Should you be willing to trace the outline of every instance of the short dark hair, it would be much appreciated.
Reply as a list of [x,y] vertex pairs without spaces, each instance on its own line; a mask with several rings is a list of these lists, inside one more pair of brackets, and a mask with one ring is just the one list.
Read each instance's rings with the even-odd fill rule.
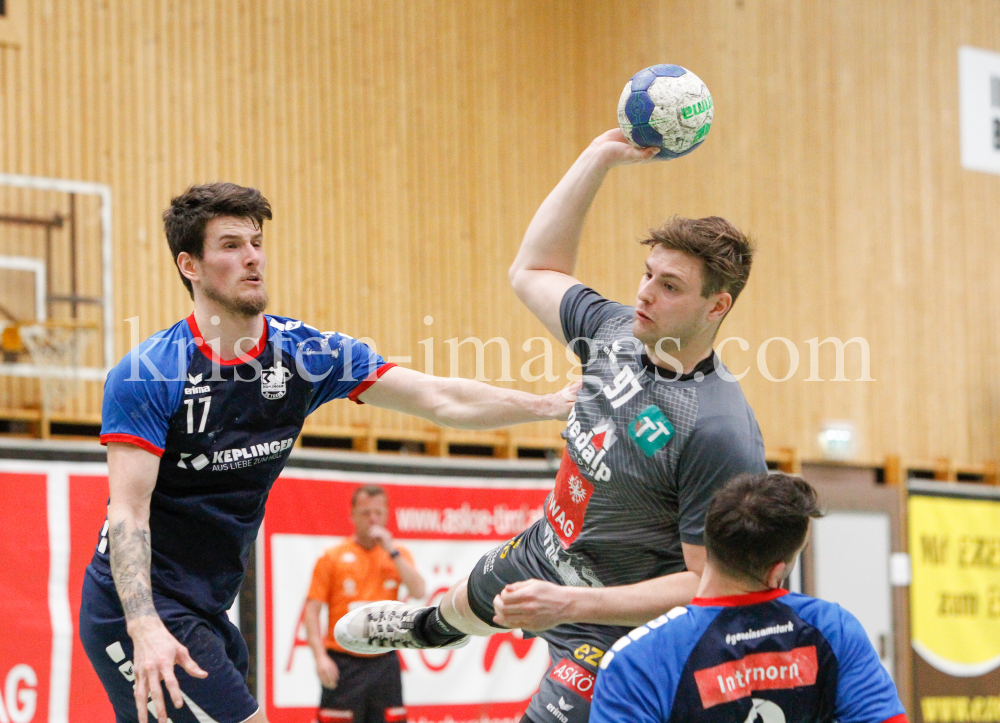
[[[258,189],[240,186],[234,183],[218,182],[192,186],[179,196],[172,199],[169,208],[164,211],[163,218],[167,240],[175,263],[179,254],[185,252],[198,259],[202,259],[206,224],[213,218],[223,216],[251,219],[261,229],[264,221],[273,219],[270,204]],[[191,282],[181,274],[181,279],[193,299],[193,288]]]
[[381,496],[387,497],[387,494],[384,488],[378,485],[371,484],[360,486],[354,490],[351,499],[351,506],[353,510],[356,506],[358,497],[363,494],[370,497]]
[[703,283],[701,293],[705,298],[722,291],[728,292],[735,301],[747,283],[751,268],[755,248],[753,240],[725,219],[716,216],[697,219],[691,219],[675,215],[659,228],[650,230],[649,237],[639,243],[652,247],[658,246],[683,252],[700,259],[703,263]]
[[810,518],[821,517],[816,490],[802,478],[779,473],[740,474],[725,484],[712,499],[705,519],[705,541],[708,558],[726,573],[741,578],[761,581],[775,563],[789,561],[805,540]]

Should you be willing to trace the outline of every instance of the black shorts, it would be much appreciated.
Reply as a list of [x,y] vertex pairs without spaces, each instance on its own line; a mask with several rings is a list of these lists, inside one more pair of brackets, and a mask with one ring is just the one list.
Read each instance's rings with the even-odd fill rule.
[[401,668],[398,654],[394,652],[376,656],[359,657],[328,649],[327,653],[333,660],[340,671],[336,689],[323,687],[318,715],[318,723],[398,723],[406,721],[406,711],[402,701]]
[[[562,625],[537,633],[548,645],[552,663],[525,713],[527,719],[541,723],[585,723],[589,717],[590,704],[601,658],[611,645],[630,631],[631,627],[572,623]],[[467,590],[470,606],[477,617],[492,626],[498,626],[493,620],[493,599],[509,583],[530,579],[538,579],[562,585],[563,581],[544,553],[544,534],[547,524],[543,518],[521,534],[491,551],[479,561],[469,577]]]
[[[246,685],[249,657],[244,638],[225,614],[207,616],[153,592],[155,608],[168,631],[187,648],[191,656],[209,675],[203,679],[191,677],[178,666],[174,669],[185,703],[181,709],[175,709],[166,690],[162,687],[167,714],[174,723],[200,723],[208,719],[221,723],[240,723],[253,715],[259,707]],[[138,717],[133,691],[132,641],[127,632],[124,615],[112,580],[88,568],[84,580],[79,622],[79,635],[85,651],[104,687],[114,709],[118,723],[137,723]],[[151,702],[149,720],[156,720]]]

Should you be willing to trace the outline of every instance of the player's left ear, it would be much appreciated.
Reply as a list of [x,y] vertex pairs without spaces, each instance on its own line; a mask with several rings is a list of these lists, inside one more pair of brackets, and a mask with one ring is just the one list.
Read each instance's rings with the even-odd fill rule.
[[791,572],[792,566],[787,563],[782,561],[774,564],[769,571],[765,581],[768,587],[772,589],[780,587],[784,580]]
[[730,309],[733,303],[732,297],[729,292],[724,291],[713,295],[714,302],[711,307],[707,319],[710,322],[722,319]]
[[177,266],[181,274],[190,281],[195,281],[200,280],[200,274],[196,263],[196,259],[187,252],[183,251],[178,254],[176,261]]

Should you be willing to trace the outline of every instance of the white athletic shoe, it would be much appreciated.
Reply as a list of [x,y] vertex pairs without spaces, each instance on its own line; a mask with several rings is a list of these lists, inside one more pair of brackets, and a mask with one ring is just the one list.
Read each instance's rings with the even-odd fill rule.
[[461,648],[469,643],[468,635],[452,643],[440,646],[428,646],[417,641],[413,635],[414,619],[417,614],[429,608],[412,606],[399,601],[382,601],[367,604],[348,613],[337,622],[334,629],[334,637],[338,644],[348,651],[361,654],[381,654],[393,649],[436,648]]

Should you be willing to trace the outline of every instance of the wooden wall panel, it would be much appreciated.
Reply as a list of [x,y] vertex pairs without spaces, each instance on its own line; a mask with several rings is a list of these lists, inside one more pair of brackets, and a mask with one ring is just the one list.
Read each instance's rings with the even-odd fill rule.
[[[750,367],[742,386],[754,405],[769,447],[794,446],[813,457],[821,419],[852,419],[862,432],[862,458],[947,456],[971,462],[999,459],[1000,382],[990,368],[999,348],[997,243],[1000,178],[961,170],[958,160],[957,49],[963,43],[1000,51],[1000,8],[989,0],[924,1],[684,0],[447,2],[443,0],[303,1],[34,0],[28,4],[23,46],[0,48],[1,171],[106,182],[114,188],[117,318],[138,317],[141,338],[187,314],[190,303],[171,265],[158,216],[171,198],[193,182],[223,179],[261,187],[276,209],[267,233],[272,311],[374,340],[383,355],[408,356],[423,370],[424,339],[433,338],[436,374],[449,374],[447,338],[508,338],[514,375],[531,355],[520,345],[543,331],[511,294],[505,272],[534,210],[590,138],[615,124],[615,103],[627,78],[657,61],[686,64],[708,83],[716,102],[716,123],[703,149],[678,161],[615,170],[596,201],[585,234],[579,277],[619,300],[633,299],[644,252],[633,241],[671,214],[726,216],[758,237],[760,251],[750,283],[722,331],[750,342],[747,353],[730,344],[725,355],[735,372]],[[808,338],[867,338],[876,382],[808,382]],[[413,431],[423,422],[342,402],[326,406],[310,420],[312,430],[364,424]],[[800,370],[785,383],[768,382],[755,368],[756,349],[769,337],[787,337],[800,351]],[[32,393],[0,379],[0,408],[27,403]],[[73,403],[75,415],[99,413],[98,388]],[[501,376],[495,344],[487,354],[486,376]],[[476,370],[467,344],[457,373],[470,377]],[[553,436],[561,425],[539,423],[522,433]],[[784,351],[773,343],[768,359],[778,375]],[[119,353],[128,347],[129,329],[123,322],[116,331]],[[848,377],[858,378],[857,352],[848,350]],[[540,392],[558,383],[507,383]],[[823,359],[822,376],[833,376],[832,360]]]

